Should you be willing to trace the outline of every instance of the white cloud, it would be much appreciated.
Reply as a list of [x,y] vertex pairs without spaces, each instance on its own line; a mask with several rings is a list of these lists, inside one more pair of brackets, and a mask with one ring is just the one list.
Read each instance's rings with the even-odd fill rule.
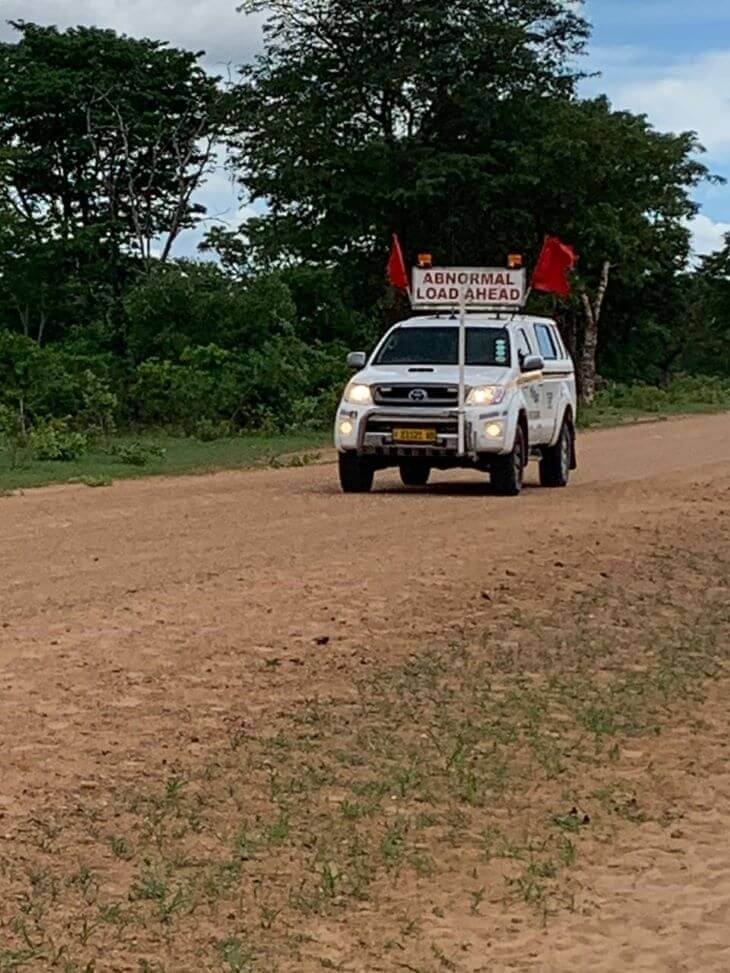
[[634,110],[647,113],[655,125],[661,129],[671,131],[696,130],[708,151],[716,156],[730,154],[730,50],[707,53],[690,61],[676,64],[657,74],[620,85],[617,92],[618,99]]
[[698,214],[688,225],[692,232],[694,252],[700,256],[714,252],[722,248],[726,234],[730,234],[730,223],[715,222],[705,214]]
[[592,63],[602,72],[600,78],[586,82],[586,89],[594,93],[605,89],[616,107],[647,114],[651,122],[660,130],[675,132],[695,130],[708,152],[716,159],[730,159],[730,49],[710,51],[688,59],[671,59],[662,65],[652,61],[649,52],[636,47],[627,46],[612,48],[600,48],[593,51]]
[[[584,91],[591,95],[605,90],[615,107],[646,114],[653,125],[661,131],[695,131],[709,154],[705,161],[712,172],[727,176],[730,168],[730,48],[710,51],[694,56],[661,54],[656,50],[628,45],[599,48],[592,49],[591,66],[601,71],[601,77],[584,82]],[[722,247],[725,233],[730,232],[730,223],[726,222],[730,208],[727,187],[704,185],[694,193],[703,203],[703,212],[688,223],[693,235],[693,248],[697,256],[712,252]],[[730,4],[712,7],[716,15],[730,15]]]
[[135,37],[145,36],[167,41],[176,46],[196,51],[206,50],[206,65],[222,73],[228,64],[236,65],[245,62],[261,47],[261,19],[244,16],[235,10],[240,0],[0,0],[0,39],[12,39],[13,32],[6,22],[10,20],[24,20],[63,28],[80,25],[108,27]]

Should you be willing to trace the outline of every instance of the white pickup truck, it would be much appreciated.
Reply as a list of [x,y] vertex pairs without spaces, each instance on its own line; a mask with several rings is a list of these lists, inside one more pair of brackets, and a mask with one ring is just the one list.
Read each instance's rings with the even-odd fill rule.
[[463,451],[459,443],[459,323],[454,316],[415,317],[401,322],[388,332],[369,358],[365,353],[352,353],[347,362],[355,374],[346,389],[336,417],[335,436],[342,490],[349,493],[370,492],[376,471],[396,466],[406,486],[425,486],[433,469],[471,468],[489,473],[495,493],[514,496],[522,491],[524,470],[531,456],[539,459],[541,485],[548,487],[566,487],[571,471],[576,468],[575,431],[577,408],[574,365],[553,320],[518,314],[469,314],[466,327],[464,435]]

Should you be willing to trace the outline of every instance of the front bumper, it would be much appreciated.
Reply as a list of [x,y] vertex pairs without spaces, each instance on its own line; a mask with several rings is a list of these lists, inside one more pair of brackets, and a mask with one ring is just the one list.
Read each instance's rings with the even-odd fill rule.
[[[335,432],[335,445],[340,452],[355,451],[364,456],[403,458],[416,457],[451,460],[459,460],[458,441],[458,412],[454,410],[415,410],[402,411],[374,408],[358,410],[343,407],[338,415]],[[500,408],[488,410],[471,408],[466,410],[466,457],[476,461],[481,454],[499,455],[509,451],[510,447],[506,445],[508,429],[508,412]],[[394,434],[394,429],[435,429],[436,442],[424,444],[398,442]]]

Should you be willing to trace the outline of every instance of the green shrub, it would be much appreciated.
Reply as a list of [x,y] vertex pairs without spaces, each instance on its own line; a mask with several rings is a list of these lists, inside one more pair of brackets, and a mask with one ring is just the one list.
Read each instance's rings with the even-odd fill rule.
[[143,423],[153,425],[181,423],[191,428],[202,419],[230,419],[238,410],[240,401],[245,392],[245,382],[241,376],[239,363],[232,354],[214,346],[190,349],[184,352],[180,362],[149,360],[138,367],[131,395],[137,416]]
[[11,408],[0,403],[0,442],[5,442],[11,437],[17,435],[18,429],[18,417],[16,411]]
[[591,405],[582,407],[579,417],[580,424],[585,427],[610,423],[648,415],[661,416],[665,415],[730,409],[730,379],[713,376],[700,376],[678,375],[665,386],[658,386],[641,383],[610,383],[600,391]]
[[79,459],[88,451],[89,441],[86,433],[70,430],[65,420],[56,419],[39,423],[31,431],[29,435],[29,443],[34,456],[37,460],[48,461],[71,462]]
[[210,419],[203,419],[194,424],[192,431],[192,436],[202,442],[213,442],[231,436],[231,427],[229,423],[225,421],[217,421]]
[[122,464],[143,467],[153,460],[164,458],[166,451],[161,447],[149,443],[145,443],[138,441],[134,441],[129,443],[119,445],[115,450],[113,454],[116,459]]
[[225,423],[234,428],[274,433],[295,428],[323,427],[331,422],[337,399],[347,378],[344,347],[337,345],[313,346],[288,333],[271,339],[258,348],[235,353],[213,345],[185,349],[177,362],[149,360],[138,366],[131,392],[135,416],[144,425],[180,425],[194,436],[201,422],[208,421],[214,425],[203,427],[208,435]]
[[80,385],[83,404],[83,410],[79,418],[88,427],[98,430],[103,436],[108,437],[114,433],[116,428],[115,417],[119,404],[117,395],[112,391],[108,382],[87,368],[82,375]]
[[292,403],[291,412],[287,424],[287,429],[291,431],[314,430],[320,430],[332,425],[340,398],[342,394],[342,386],[338,382],[337,386],[313,396],[297,399]]
[[639,383],[630,384],[612,383],[596,397],[596,405],[601,407],[616,408],[652,413],[658,413],[670,407],[676,412],[677,407],[705,405],[709,406],[730,407],[730,380],[712,376],[691,376],[681,375],[674,378],[667,385],[662,387]]

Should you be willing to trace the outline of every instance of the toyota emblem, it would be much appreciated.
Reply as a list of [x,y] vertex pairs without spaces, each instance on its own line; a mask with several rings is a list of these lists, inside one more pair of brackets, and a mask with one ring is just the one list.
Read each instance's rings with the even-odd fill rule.
[[419,388],[411,390],[409,394],[409,399],[414,402],[422,402],[426,401],[428,397],[427,392],[423,389],[417,389]]

